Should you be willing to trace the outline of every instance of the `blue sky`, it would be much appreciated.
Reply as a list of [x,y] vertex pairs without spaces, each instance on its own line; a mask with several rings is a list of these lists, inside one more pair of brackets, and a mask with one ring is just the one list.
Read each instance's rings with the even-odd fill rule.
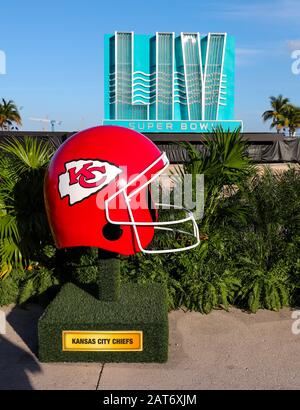
[[148,2],[129,0],[104,1],[100,0],[43,0],[11,0],[1,4],[0,50],[5,52],[7,60],[7,75],[0,75],[0,97],[14,100],[21,107],[25,130],[40,130],[43,125],[29,121],[29,117],[45,117],[64,121],[58,130],[76,130],[99,124],[103,116],[103,35],[118,30],[132,30],[139,34],[160,31],[170,31],[226,32],[236,37],[237,56],[236,73],[236,118],[244,121],[246,131],[256,131],[269,130],[261,121],[261,113],[268,108],[268,96],[282,93],[300,106],[300,75],[293,75],[292,68],[291,50],[300,49],[300,0],[255,0],[251,1],[231,0],[171,0],[152,0]]

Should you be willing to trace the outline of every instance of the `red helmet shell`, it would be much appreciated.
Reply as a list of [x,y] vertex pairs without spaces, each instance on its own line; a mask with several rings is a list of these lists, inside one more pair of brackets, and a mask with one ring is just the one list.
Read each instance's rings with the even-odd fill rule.
[[[126,128],[115,126],[100,126],[77,133],[69,139],[61,146],[52,159],[47,172],[44,185],[45,201],[48,218],[55,242],[58,248],[85,247],[96,247],[125,255],[130,255],[141,251],[137,243],[133,226],[125,224],[118,226],[109,223],[106,214],[104,204],[107,199],[136,176],[140,174],[161,157],[161,152],[149,139],[137,132]],[[137,195],[136,205],[132,210],[135,222],[156,222],[156,213],[151,210],[149,204],[148,187],[144,187]],[[114,221],[132,222],[123,193],[116,200],[109,203],[109,216]],[[136,226],[142,247],[146,248],[152,241],[154,234],[154,226]],[[148,180],[165,166],[162,159],[150,171],[145,173],[143,181]],[[134,187],[128,187],[126,191],[128,195],[139,185],[138,180]]]

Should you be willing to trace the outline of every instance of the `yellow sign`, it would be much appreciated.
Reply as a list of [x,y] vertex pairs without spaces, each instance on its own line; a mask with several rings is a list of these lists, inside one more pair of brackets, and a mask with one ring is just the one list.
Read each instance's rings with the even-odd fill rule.
[[62,343],[63,351],[119,351],[143,351],[143,331],[62,331]]

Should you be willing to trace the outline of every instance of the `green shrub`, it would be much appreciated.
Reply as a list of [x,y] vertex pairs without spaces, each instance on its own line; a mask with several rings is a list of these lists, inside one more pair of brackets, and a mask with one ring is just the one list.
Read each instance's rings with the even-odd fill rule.
[[217,234],[211,241],[202,243],[200,247],[188,252],[177,253],[168,255],[136,255],[123,262],[121,273],[124,281],[134,281],[138,283],[146,283],[157,282],[162,283],[167,287],[168,293],[168,305],[170,310],[183,306],[191,310],[195,310],[204,313],[209,313],[212,309],[220,307],[227,309],[238,293],[240,286],[240,279],[234,276],[229,269],[226,269],[226,262],[229,267],[230,265],[226,260],[226,251],[224,243]]
[[[59,286],[59,281],[54,274],[53,271],[43,268],[34,267],[31,271],[23,270],[13,270],[10,275],[0,281],[0,306],[4,306],[13,303],[22,304],[32,299],[44,305],[48,303],[55,295]],[[50,291],[53,290],[53,293]]]
[[[244,216],[244,211],[242,207],[226,207],[227,196],[235,193],[238,187],[242,186],[249,177],[255,173],[255,169],[251,161],[247,155],[248,142],[243,139],[240,134],[240,129],[231,132],[220,127],[213,132],[213,136],[203,140],[203,148],[201,151],[188,142],[184,142],[179,144],[186,150],[188,158],[183,167],[183,171],[178,170],[176,171],[183,179],[183,174],[191,174],[194,182],[197,175],[203,174],[205,182],[204,191],[204,215],[200,223],[201,232],[206,233],[212,228],[216,228],[227,216],[232,217],[233,215],[238,219]],[[193,197],[197,198],[195,191],[196,187],[193,183]],[[224,196],[225,191],[228,193]]]
[[[291,269],[282,262],[269,271],[257,270],[254,265],[253,270],[252,270],[243,272],[243,285],[239,293],[241,300],[247,302],[247,306],[254,314],[259,308],[264,308],[277,311],[284,307],[289,305],[290,299],[289,270]],[[248,262],[248,266],[254,264],[250,261],[245,261],[245,265]]]
[[[232,192],[230,196],[218,198],[214,211],[206,221],[206,239],[199,248],[192,251],[167,255],[136,255],[127,259],[122,258],[122,282],[136,282],[142,284],[148,284],[154,282],[162,283],[168,288],[168,304],[170,310],[183,305],[189,309],[207,313],[216,308],[221,307],[227,309],[231,303],[255,311],[260,308],[277,310],[288,304],[294,304],[300,301],[300,241],[298,235],[300,224],[300,207],[298,198],[300,194],[300,175],[299,168],[293,168],[279,175],[268,170],[263,174],[247,180],[243,175],[250,175],[251,166],[242,159],[239,179],[232,176],[233,168],[230,161],[224,167],[227,180],[239,182],[238,189]],[[73,264],[73,269],[82,282],[95,282],[97,275],[97,269],[92,267],[96,262],[96,255],[91,259],[83,257]],[[177,246],[176,241],[184,239],[168,235],[156,238],[155,247],[166,247]],[[90,263],[91,269],[85,269]],[[209,177],[213,180],[212,171]],[[212,169],[213,162],[208,168]]]
[[[219,129],[213,139],[205,141],[203,152],[199,153],[192,144],[183,144],[190,158],[185,165],[185,172],[195,175],[199,173],[205,173],[205,214],[199,225],[203,240],[200,247],[191,251],[166,255],[148,255],[140,254],[127,258],[121,258],[121,274],[123,283],[135,282],[142,285],[157,282],[168,288],[168,309],[175,309],[184,305],[189,309],[207,313],[216,308],[228,309],[230,303],[255,311],[260,308],[277,310],[286,305],[295,306],[300,304],[300,165],[279,174],[267,169],[263,174],[253,176],[253,166],[245,154],[247,144],[239,137],[239,131],[230,134]],[[105,280],[108,275],[100,276],[99,269],[110,274],[118,269],[119,260],[115,259],[115,269],[104,261],[100,269],[97,248],[78,248],[57,251],[53,245],[44,211],[42,193],[42,180],[49,157],[48,152],[49,147],[27,140],[20,146],[14,141],[5,145],[9,155],[0,157],[0,255],[2,259],[2,276],[11,270],[7,265],[18,266],[4,281],[0,281],[0,305],[15,302],[23,303],[33,296],[37,297],[51,289],[70,281],[86,289],[95,289],[98,296],[100,283],[100,293],[113,297],[110,291],[119,287],[119,283],[112,287]],[[154,247],[165,248],[190,244],[188,240],[175,234],[156,236]],[[170,212],[161,215],[162,221],[166,216],[170,219]]]
[[26,302],[30,299],[34,297],[40,297],[47,291],[51,288],[58,285],[59,283],[58,279],[54,276],[53,271],[43,268],[39,268],[41,269],[34,270],[26,274],[24,278],[19,284],[19,288],[18,303],[22,304]]
[[38,261],[41,256],[41,252],[46,245],[53,243],[46,216],[43,193],[43,182],[46,169],[54,150],[50,143],[34,138],[26,138],[22,140],[15,138],[9,138],[0,144],[0,210],[0,278],[8,274],[13,268],[21,269],[29,265],[31,261]]
[[186,263],[182,266],[184,269],[181,276],[181,284],[184,291],[183,293],[182,304],[190,310],[194,310],[203,313],[210,313],[213,309],[220,308],[228,310],[230,304],[232,304],[237,293],[240,287],[240,280],[236,277],[218,261],[214,259],[206,259],[192,264],[192,268],[188,269]]
[[[82,247],[74,247],[76,248],[63,249],[58,251],[57,254],[56,266],[59,272],[62,274],[64,273],[65,277],[68,281],[73,281],[79,284],[87,284],[96,283],[98,279],[98,272],[99,252],[98,248]],[[103,253],[101,250],[101,256]]]
[[7,278],[0,280],[0,306],[3,306],[15,303],[17,302],[19,294],[19,285],[21,276],[17,271],[13,271]]
[[95,283],[97,282],[98,272],[97,264],[98,256],[98,249],[95,248],[79,247],[77,248],[65,249],[60,251],[59,269],[64,277],[66,281],[71,281],[82,285]]
[[165,255],[148,255],[138,254],[127,259],[121,259],[121,275],[122,281],[126,283],[133,282],[141,284],[150,284],[154,282],[163,284],[167,290],[167,298],[169,310],[175,309],[179,307],[182,296],[183,289],[177,276],[177,274],[173,275],[171,274],[173,262],[171,258]]

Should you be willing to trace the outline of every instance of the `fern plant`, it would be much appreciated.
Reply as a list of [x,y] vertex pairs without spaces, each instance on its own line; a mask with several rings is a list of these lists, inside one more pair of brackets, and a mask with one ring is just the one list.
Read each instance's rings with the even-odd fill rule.
[[268,223],[263,231],[260,230],[256,231],[246,230],[239,233],[240,248],[235,260],[236,274],[241,278],[242,286],[237,297],[237,302],[248,307],[252,312],[256,312],[259,308],[265,308],[276,311],[289,304],[291,292],[291,273],[294,261],[293,257],[289,258],[287,254],[288,244],[281,232],[281,228],[275,223]]
[[290,267],[283,260],[274,266],[271,270],[267,271],[257,268],[252,261],[245,261],[245,271],[243,272],[244,282],[238,295],[241,299],[241,300],[246,302],[249,309],[254,313],[261,308],[277,311],[285,306],[289,306],[290,298],[290,288],[289,279]]
[[182,285],[185,291],[184,293],[185,297],[182,301],[184,306],[186,306],[189,310],[193,310],[208,314],[214,309],[221,308],[228,310],[230,305],[233,303],[240,286],[240,279],[233,275],[231,271],[226,270],[221,273],[216,271],[216,264],[211,262],[200,268],[193,276],[189,277],[185,274]]
[[209,241],[203,241],[201,246],[191,251],[166,255],[151,255],[147,256],[141,255],[135,255],[127,260],[123,259],[122,268],[123,281],[132,281],[141,283],[158,282],[165,284],[168,288],[169,308],[172,309],[184,306],[188,309],[208,313],[213,309],[218,308],[228,309],[235,299],[240,288],[241,282],[239,278],[235,276],[232,270],[226,260],[227,249],[223,238],[217,235],[211,237]]

